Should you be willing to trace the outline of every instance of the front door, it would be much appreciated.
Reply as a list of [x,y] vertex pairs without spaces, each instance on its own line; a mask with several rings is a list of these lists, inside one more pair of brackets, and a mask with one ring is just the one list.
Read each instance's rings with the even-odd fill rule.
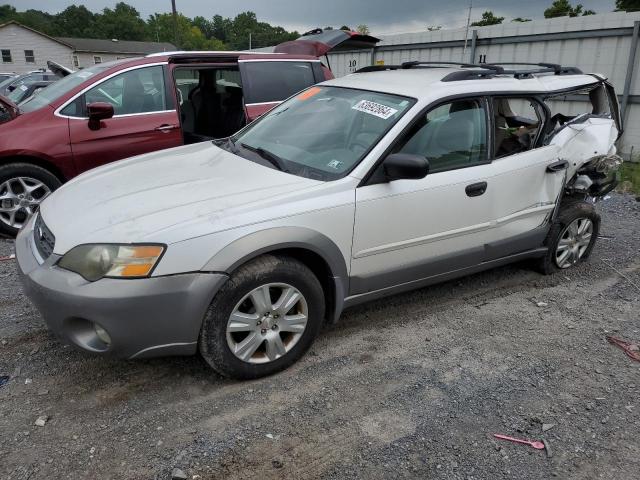
[[401,180],[366,185],[356,189],[356,210],[351,272],[351,294],[355,295],[405,283],[473,265],[482,257],[483,246],[491,237],[492,211],[495,192],[491,177],[491,165],[488,161],[488,142],[487,111],[484,99],[466,99],[443,104],[421,115],[405,137],[393,149],[393,153],[406,153],[425,156],[430,161],[430,172],[425,178],[418,180]]
[[[62,110],[60,114],[69,116],[70,141],[76,168],[81,172],[117,160],[141,154],[182,145],[182,137],[177,113],[165,87],[164,67],[157,65],[132,69],[116,75],[101,82],[87,91]],[[114,117],[101,122],[100,128],[96,130],[90,129],[86,115],[86,105],[95,102],[107,102],[114,106]]]

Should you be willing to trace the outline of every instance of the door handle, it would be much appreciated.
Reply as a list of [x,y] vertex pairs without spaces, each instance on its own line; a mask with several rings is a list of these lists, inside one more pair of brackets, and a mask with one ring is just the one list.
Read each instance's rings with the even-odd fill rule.
[[471,197],[475,197],[483,195],[486,191],[488,186],[487,182],[481,182],[469,185],[465,189],[467,196]]
[[546,169],[547,173],[554,173],[562,171],[568,168],[569,164],[567,160],[558,160],[558,161],[548,165]]
[[155,128],[156,131],[167,132],[179,128],[179,126],[174,124],[164,124]]

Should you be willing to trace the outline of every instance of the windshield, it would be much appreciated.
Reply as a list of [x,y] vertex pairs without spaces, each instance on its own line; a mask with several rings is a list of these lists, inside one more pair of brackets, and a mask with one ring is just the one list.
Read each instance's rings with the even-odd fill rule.
[[412,98],[361,90],[325,86],[310,88],[290,99],[266,114],[259,120],[237,134],[228,143],[235,153],[249,159],[303,177],[327,181],[344,177],[353,169],[415,102]]
[[36,110],[55,101],[59,98],[91,77],[111,67],[114,63],[103,63],[73,73],[57,81],[40,91],[38,95],[31,98],[19,106],[22,112],[28,112]]
[[6,96],[8,99],[17,104],[23,99],[26,93],[29,89],[31,84],[23,83],[17,87]]

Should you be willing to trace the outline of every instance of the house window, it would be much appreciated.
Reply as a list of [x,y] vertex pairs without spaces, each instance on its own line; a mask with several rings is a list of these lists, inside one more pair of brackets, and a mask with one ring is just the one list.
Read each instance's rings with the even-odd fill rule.
[[73,64],[76,68],[80,67],[79,59],[77,55],[73,55]]
[[35,63],[35,58],[34,51],[32,50],[24,50],[25,58],[25,62],[28,63]]
[[5,63],[12,63],[11,51],[7,49],[2,49],[0,52],[2,56],[2,62]]
[[101,56],[95,56],[93,57],[94,59],[94,64],[97,64],[102,63],[102,59]]

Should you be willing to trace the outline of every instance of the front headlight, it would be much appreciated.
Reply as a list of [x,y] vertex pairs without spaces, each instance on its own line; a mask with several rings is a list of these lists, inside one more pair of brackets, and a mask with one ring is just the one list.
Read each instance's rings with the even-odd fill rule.
[[125,278],[141,278],[149,276],[155,266],[165,250],[165,246],[155,245],[139,245],[89,244],[75,247],[62,257],[57,264],[60,267],[77,273],[89,281],[96,281],[104,277]]

